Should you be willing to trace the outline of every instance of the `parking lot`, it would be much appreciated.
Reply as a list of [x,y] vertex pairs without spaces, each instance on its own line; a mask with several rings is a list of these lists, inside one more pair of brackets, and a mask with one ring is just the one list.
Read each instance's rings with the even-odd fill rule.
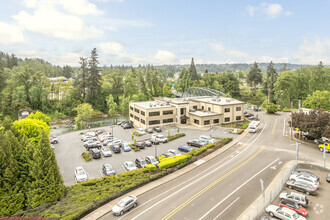
[[[75,183],[74,173],[75,167],[82,166],[88,174],[90,179],[95,178],[100,178],[104,175],[101,170],[103,164],[111,164],[115,170],[117,174],[125,171],[123,164],[126,161],[130,161],[134,162],[136,158],[141,157],[145,158],[147,156],[159,156],[163,153],[167,152],[170,149],[177,149],[181,145],[187,145],[187,140],[198,139],[200,135],[206,135],[218,138],[230,137],[235,138],[239,135],[228,133],[231,129],[219,127],[214,127],[207,130],[187,129],[181,128],[179,133],[184,133],[187,135],[164,144],[154,145],[151,147],[147,147],[139,152],[132,151],[128,152],[121,151],[119,154],[114,154],[110,157],[98,159],[93,159],[92,161],[86,162],[82,159],[81,154],[86,151],[81,140],[81,132],[87,132],[88,130],[77,131],[58,136],[59,140],[59,144],[55,144],[55,151],[56,157],[65,185],[69,186]],[[98,128],[99,129],[104,129],[111,132],[113,129],[113,136],[125,142],[132,143],[132,132],[136,131],[136,129],[123,129],[122,127],[114,125],[112,129],[110,126]],[[166,127],[162,129],[161,134],[167,136],[169,131],[171,135],[177,134],[177,127]],[[150,138],[152,134],[147,134],[134,138],[138,141],[145,140]]]
[[[275,205],[279,205],[280,203],[279,195],[283,192],[297,192],[301,194],[306,195],[309,200],[308,206],[306,209],[308,214],[306,218],[313,220],[330,219],[329,203],[329,199],[328,195],[330,194],[330,183],[326,182],[326,177],[329,171],[329,170],[325,169],[322,167],[312,165],[304,164],[298,164],[296,170],[304,171],[308,171],[316,175],[320,178],[320,185],[317,191],[317,195],[307,195],[301,192],[294,190],[288,188],[288,187],[284,186],[280,192],[276,197],[272,204]],[[268,212],[264,212],[261,216],[269,216]]]

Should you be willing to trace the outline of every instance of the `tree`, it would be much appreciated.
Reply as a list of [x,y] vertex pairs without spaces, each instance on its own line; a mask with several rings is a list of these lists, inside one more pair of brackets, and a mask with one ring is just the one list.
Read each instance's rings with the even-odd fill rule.
[[219,82],[220,82],[222,87],[223,87],[223,91],[222,92],[226,93],[231,94],[230,96],[237,98],[238,98],[240,94],[239,83],[238,79],[231,73],[230,73],[225,72],[220,75]]
[[270,96],[269,98],[272,103],[274,100],[274,86],[277,79],[278,75],[275,68],[274,67],[272,61],[271,61],[267,67],[267,79],[265,88],[267,92],[269,88],[269,92]]
[[195,64],[194,65],[194,60],[192,57],[191,64],[188,71],[189,71],[189,75],[192,81],[198,80],[198,77]]
[[171,88],[169,86],[165,85],[163,87],[163,96],[166,97],[170,97],[172,93],[171,90]]
[[87,76],[88,84],[88,88],[87,99],[88,103],[92,104],[92,106],[97,107],[99,110],[102,102],[100,101],[101,87],[101,75],[99,74],[98,63],[99,65],[98,59],[98,55],[95,47],[91,52],[91,55],[88,62],[88,78]]
[[127,116],[128,116],[129,112],[129,106],[130,98],[128,97],[124,97],[126,98],[121,99],[120,106],[120,108],[122,115]]
[[330,109],[330,95],[329,91],[326,90],[322,92],[318,90],[314,92],[313,93],[312,95],[308,95],[306,99],[304,100],[303,105],[304,107],[314,109],[323,109],[327,111],[329,111]]
[[116,115],[117,111],[117,104],[114,100],[113,96],[110,94],[108,97],[107,101],[107,105],[109,109],[109,112],[108,110],[110,117],[114,117]]
[[16,73],[17,82],[24,87],[26,101],[30,104],[31,104],[30,95],[30,90],[32,86],[33,82],[32,78],[33,78],[34,73],[32,69],[29,66],[25,65],[23,66],[18,66],[13,69]]
[[80,70],[75,81],[74,86],[76,87],[78,94],[78,96],[81,98],[82,95],[82,101],[85,102],[86,100],[86,94],[88,82],[88,71],[87,62],[87,58],[81,57],[80,58]]
[[75,109],[77,112],[78,113],[76,117],[75,118],[75,128],[73,129],[77,130],[85,127],[86,124],[91,117],[94,111],[92,107],[89,103],[85,103],[78,105]]
[[26,118],[19,121],[15,121],[13,124],[17,131],[22,135],[24,135],[32,141],[36,143],[40,140],[42,131],[49,135],[50,131],[49,127],[46,122],[36,119]]
[[267,103],[266,107],[267,109],[266,113],[269,114],[275,114],[278,110],[278,108],[276,104],[272,103]]
[[[275,99],[278,103],[280,100],[283,92],[283,97],[286,104],[286,106],[290,106],[292,104],[290,104],[293,98],[296,100],[298,99],[297,94],[298,96],[297,81],[297,76],[295,72],[290,71],[286,71],[281,73],[276,82],[274,87],[275,95]],[[286,99],[287,101],[287,102],[285,101]]]
[[37,111],[34,113],[28,114],[30,115],[26,118],[33,119],[35,119],[40,120],[44,122],[49,126],[50,124],[51,118],[39,111]]
[[71,67],[67,65],[66,64],[63,68],[63,76],[67,78],[71,78],[74,71],[73,71],[72,67]]
[[256,86],[262,82],[262,76],[261,69],[259,68],[257,63],[255,61],[249,72],[247,76],[247,81],[249,85],[254,87],[254,91],[256,88]]

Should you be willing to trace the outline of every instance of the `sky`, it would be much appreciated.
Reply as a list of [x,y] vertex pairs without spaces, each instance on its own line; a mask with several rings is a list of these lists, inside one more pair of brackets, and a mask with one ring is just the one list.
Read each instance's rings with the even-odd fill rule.
[[330,65],[330,1],[324,0],[293,0],[287,1],[227,0],[20,0],[0,0],[0,51],[12,53],[22,58],[41,58],[56,65],[64,65],[79,66],[79,57],[88,57],[92,49],[96,48],[98,52],[100,65],[131,65],[135,66],[149,64],[157,65],[168,64],[190,64],[192,56],[197,64],[208,64],[265,62],[305,64],[317,64],[321,61],[326,65]]

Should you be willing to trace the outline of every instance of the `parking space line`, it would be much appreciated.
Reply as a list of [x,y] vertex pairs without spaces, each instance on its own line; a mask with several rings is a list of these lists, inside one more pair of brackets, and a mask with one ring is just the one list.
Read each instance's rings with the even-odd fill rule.
[[239,198],[239,197],[235,200],[228,206],[218,215],[213,219],[216,219],[222,214],[236,202]]
[[103,174],[99,169],[100,175],[101,173],[101,178],[105,176]]

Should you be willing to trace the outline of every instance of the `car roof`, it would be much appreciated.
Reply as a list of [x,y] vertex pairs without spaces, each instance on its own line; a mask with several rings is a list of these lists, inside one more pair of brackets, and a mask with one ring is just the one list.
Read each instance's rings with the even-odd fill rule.
[[280,207],[282,210],[292,215],[296,213],[296,212],[288,208],[284,207]]
[[103,164],[104,167],[111,167],[111,168],[113,167],[109,164]]
[[84,170],[83,167],[76,167],[76,170]]
[[131,161],[125,161],[126,164],[131,164],[129,163],[133,164],[135,164]]

